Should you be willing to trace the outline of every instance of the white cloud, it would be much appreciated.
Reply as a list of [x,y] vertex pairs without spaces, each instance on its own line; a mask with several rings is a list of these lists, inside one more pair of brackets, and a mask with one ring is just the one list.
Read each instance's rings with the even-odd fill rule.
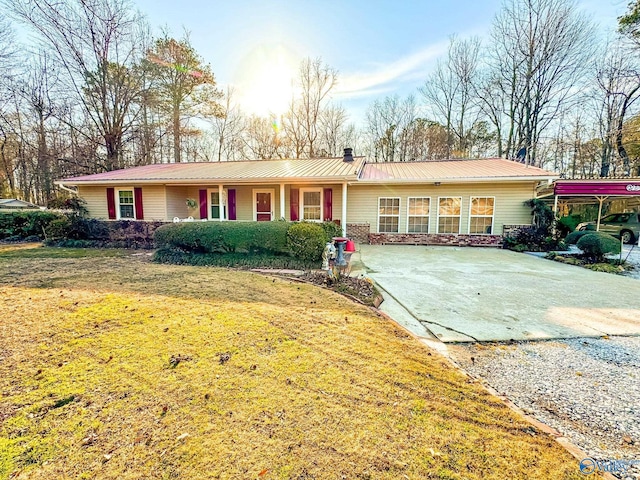
[[431,66],[436,59],[446,52],[448,41],[431,45],[417,52],[399,59],[389,64],[376,65],[369,71],[363,71],[355,73],[346,73],[342,75],[335,93],[336,97],[348,98],[378,95],[393,90],[401,83],[425,79]]

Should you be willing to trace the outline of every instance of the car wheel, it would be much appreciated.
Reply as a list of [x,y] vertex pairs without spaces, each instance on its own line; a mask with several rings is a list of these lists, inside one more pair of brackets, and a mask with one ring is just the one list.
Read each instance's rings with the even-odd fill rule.
[[630,244],[634,242],[634,236],[632,232],[627,230],[625,230],[621,232],[621,239],[624,244]]

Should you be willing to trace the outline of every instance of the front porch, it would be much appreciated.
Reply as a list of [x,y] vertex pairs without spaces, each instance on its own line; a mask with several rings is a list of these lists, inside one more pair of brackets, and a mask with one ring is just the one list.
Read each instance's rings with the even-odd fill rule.
[[237,184],[224,184],[189,186],[177,186],[169,185],[165,186],[167,221],[175,221],[191,217],[195,220],[222,221],[272,221],[276,220],[299,221],[332,221],[344,225],[346,220],[347,184],[290,184],[280,183],[247,185]]

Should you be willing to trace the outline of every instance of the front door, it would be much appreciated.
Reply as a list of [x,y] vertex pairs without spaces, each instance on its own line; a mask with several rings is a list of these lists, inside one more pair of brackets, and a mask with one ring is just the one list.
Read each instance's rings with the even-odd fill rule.
[[273,190],[255,190],[254,193],[255,219],[258,221],[271,221],[273,218],[272,202],[273,200]]

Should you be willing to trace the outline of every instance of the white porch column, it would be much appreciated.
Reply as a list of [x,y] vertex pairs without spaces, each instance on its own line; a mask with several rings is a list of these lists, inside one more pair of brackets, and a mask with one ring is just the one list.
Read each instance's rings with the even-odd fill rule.
[[285,219],[286,219],[285,208],[285,184],[280,184],[280,218]]
[[223,222],[226,218],[225,217],[225,210],[223,200],[223,193],[224,193],[222,184],[218,184],[219,200],[219,220]]
[[341,221],[343,236],[346,237],[347,233],[347,184],[345,181],[342,185],[342,210]]

